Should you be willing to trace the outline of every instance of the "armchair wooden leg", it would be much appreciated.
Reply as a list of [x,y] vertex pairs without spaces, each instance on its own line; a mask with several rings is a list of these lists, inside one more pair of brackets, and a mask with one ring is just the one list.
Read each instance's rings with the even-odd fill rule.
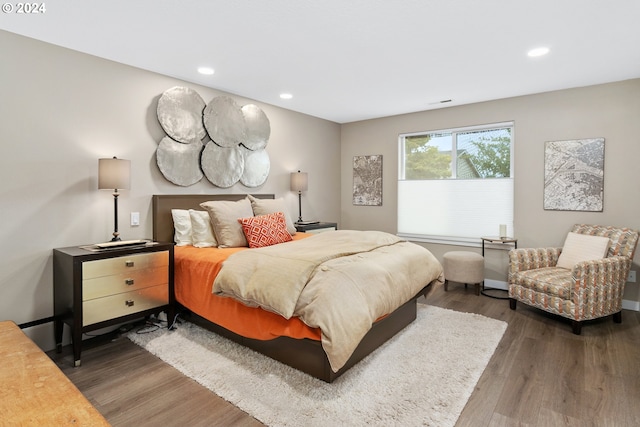
[[572,327],[573,333],[576,335],[580,335],[581,333],[582,323],[583,322],[579,321],[572,320]]
[[613,314],[613,321],[616,323],[621,323],[622,321],[622,311],[618,312]]
[[510,309],[515,310],[516,310],[516,308],[517,300],[512,298],[509,299]]
[[448,290],[448,281],[446,278],[444,281],[444,289],[446,293]]

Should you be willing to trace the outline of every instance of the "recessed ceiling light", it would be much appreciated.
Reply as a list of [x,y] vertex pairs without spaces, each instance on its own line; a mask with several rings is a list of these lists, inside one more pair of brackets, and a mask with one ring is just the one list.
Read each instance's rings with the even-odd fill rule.
[[530,57],[536,57],[543,56],[549,53],[550,49],[547,47],[540,47],[529,50],[527,54]]
[[283,99],[292,99],[293,95],[289,93],[282,93],[281,95],[280,93],[280,98]]
[[213,75],[215,71],[214,70],[214,69],[207,67],[199,67],[198,70],[199,73],[205,75]]

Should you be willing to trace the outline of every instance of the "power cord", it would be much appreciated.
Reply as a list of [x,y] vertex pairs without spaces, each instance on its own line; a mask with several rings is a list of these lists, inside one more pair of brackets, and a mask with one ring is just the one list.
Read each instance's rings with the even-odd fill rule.
[[153,332],[161,328],[163,326],[159,323],[148,321],[143,325],[141,326],[136,330],[136,334],[144,334]]
[[178,321],[178,317],[180,316],[181,312],[177,312],[174,317],[173,321],[169,327],[168,328],[169,330],[173,330],[176,328],[176,324]]
[[[136,334],[143,334],[150,333],[156,331],[161,328],[163,328],[165,324],[169,324],[167,320],[161,320],[156,317],[154,321],[153,317],[148,320],[140,328],[136,330]],[[170,330],[176,329],[176,325],[181,312],[175,313],[175,315],[171,324],[168,328]]]
[[162,320],[156,315],[151,315],[145,322],[145,323],[136,330],[136,334],[144,334],[153,332],[163,327],[163,323],[166,324],[167,322],[166,320]]

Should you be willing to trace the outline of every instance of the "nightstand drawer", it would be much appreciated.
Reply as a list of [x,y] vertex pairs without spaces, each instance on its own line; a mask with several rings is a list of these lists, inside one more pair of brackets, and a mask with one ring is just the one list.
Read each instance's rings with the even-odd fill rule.
[[141,269],[114,275],[102,276],[82,281],[82,297],[83,301],[136,290],[152,286],[161,285],[167,285],[169,279],[168,274],[168,270],[166,266],[160,266],[160,267]]
[[89,325],[100,322],[158,307],[168,304],[169,299],[168,292],[168,288],[166,284],[118,294],[83,302],[83,326]]
[[84,262],[82,266],[83,272],[82,274],[83,280],[104,276],[117,275],[117,274],[130,272],[135,270],[146,269],[154,267],[168,266],[169,262],[169,253],[166,251],[132,255]]

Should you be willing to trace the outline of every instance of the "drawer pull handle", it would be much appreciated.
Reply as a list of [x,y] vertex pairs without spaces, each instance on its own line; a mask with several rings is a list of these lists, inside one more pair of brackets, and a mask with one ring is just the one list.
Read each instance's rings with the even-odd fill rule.
[[134,283],[134,279],[125,279],[126,286],[127,285],[133,285]]
[[126,267],[134,267],[134,261],[131,261],[129,260],[125,262]]
[[126,306],[130,307],[134,306],[134,301],[132,300],[128,300],[125,302]]

